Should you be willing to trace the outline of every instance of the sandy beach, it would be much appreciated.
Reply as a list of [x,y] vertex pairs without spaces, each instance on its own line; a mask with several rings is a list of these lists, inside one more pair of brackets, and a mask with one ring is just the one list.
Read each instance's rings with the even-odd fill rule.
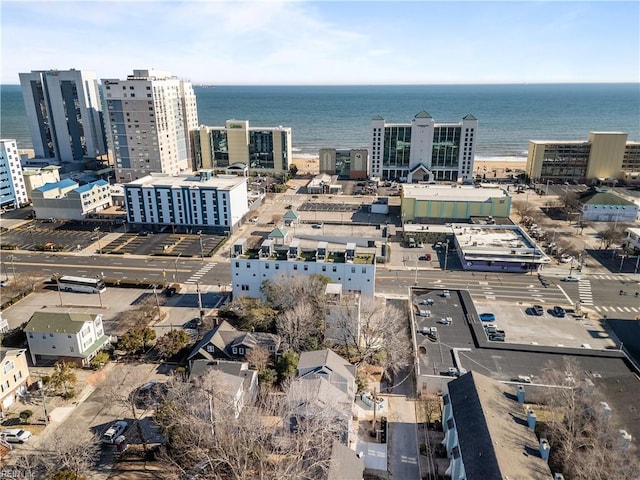
[[[517,173],[516,170],[520,170],[524,171],[526,164],[526,157],[494,157],[484,158],[480,157],[475,159],[474,172],[477,175],[487,174],[487,178],[494,174],[499,177],[503,177],[507,174],[512,173]],[[291,163],[297,165],[299,173],[318,173],[319,169],[319,157],[296,157],[294,156]]]

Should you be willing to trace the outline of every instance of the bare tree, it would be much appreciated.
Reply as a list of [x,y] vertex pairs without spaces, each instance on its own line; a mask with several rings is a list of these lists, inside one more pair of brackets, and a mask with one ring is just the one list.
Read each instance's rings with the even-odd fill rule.
[[519,217],[522,222],[525,217],[530,217],[533,213],[534,207],[527,202],[520,200],[516,200],[512,202],[512,207]]
[[50,463],[47,464],[49,471],[53,473],[66,470],[73,473],[76,478],[88,476],[95,461],[99,454],[100,447],[97,439],[83,428],[79,426],[72,431],[65,434],[64,437],[55,433],[45,442],[43,450],[48,453],[48,458]]
[[602,243],[605,249],[609,249],[612,245],[621,244],[623,240],[626,236],[625,229],[626,231],[626,225],[618,224],[609,225],[604,231],[600,232],[599,236]]
[[179,382],[172,386],[166,401],[158,410],[158,421],[168,440],[168,459],[176,469],[188,474],[197,471],[206,479],[259,480],[277,478],[288,480],[323,478],[329,466],[332,440],[344,430],[344,422],[350,418],[350,410],[331,398],[322,403],[307,387],[304,381],[294,381],[285,394],[267,396],[257,405],[245,405],[240,414],[228,406],[229,396],[223,395],[219,376],[213,375],[194,382]]
[[605,415],[601,403],[602,397],[591,380],[585,374],[574,359],[564,357],[562,365],[549,364],[543,375],[542,383],[556,386],[545,391],[545,402],[549,408],[549,414],[544,429],[552,447],[552,462],[560,466],[567,477],[580,480],[602,480],[609,479],[630,480],[637,477],[640,466],[636,459],[626,454],[621,445],[621,440],[618,428],[609,416]]
[[245,356],[246,361],[260,372],[262,372],[269,365],[271,356],[268,350],[262,346],[256,345],[255,347],[251,348]]
[[261,292],[265,295],[268,304],[272,306],[275,310],[282,311],[292,308],[301,302],[310,303],[320,321],[324,318],[325,295],[325,288],[330,279],[321,275],[295,275],[289,276],[281,275],[275,280],[262,282]]
[[316,311],[310,303],[302,301],[296,304],[293,308],[286,310],[279,314],[276,320],[276,325],[278,333],[282,339],[285,349],[299,352],[317,347],[318,346],[322,327]]
[[382,365],[386,373],[395,373],[409,361],[411,351],[408,333],[408,314],[400,309],[387,303],[383,297],[361,297],[359,310],[350,308],[336,309],[337,325],[343,336],[343,344],[357,353],[360,362],[364,362]]

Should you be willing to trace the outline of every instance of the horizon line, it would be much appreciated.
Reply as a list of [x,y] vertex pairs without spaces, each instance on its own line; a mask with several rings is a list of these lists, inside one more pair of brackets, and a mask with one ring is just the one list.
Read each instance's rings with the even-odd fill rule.
[[[248,83],[210,83],[196,82],[188,80],[193,86],[218,87],[265,87],[269,86],[288,87],[303,87],[326,86],[330,87],[349,86],[367,87],[372,86],[481,86],[504,85],[609,85],[613,84],[618,85],[622,85],[626,84],[633,85],[640,85],[640,80],[636,81],[594,81],[572,82],[557,82],[553,81],[545,82],[501,82],[479,83],[472,82],[468,83],[368,83],[281,83],[266,83],[262,84]],[[21,86],[21,84],[9,83],[0,83],[0,86]]]

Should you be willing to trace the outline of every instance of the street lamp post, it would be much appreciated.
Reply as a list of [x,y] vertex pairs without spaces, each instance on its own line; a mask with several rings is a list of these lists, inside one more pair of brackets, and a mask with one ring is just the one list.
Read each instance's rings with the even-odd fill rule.
[[180,252],[177,257],[174,263],[175,273],[174,271],[173,280],[176,281],[177,281],[178,277],[178,271],[177,266],[179,258],[180,258],[181,252]]
[[155,298],[158,314],[158,321],[159,323],[162,319],[161,315],[161,311],[158,297],[157,290],[157,285],[154,284],[153,287],[153,291]]
[[94,230],[94,231],[96,234],[96,238],[98,245],[99,253],[101,256],[101,248],[100,237],[99,233],[100,227],[96,227]]
[[59,281],[60,276],[59,275],[58,273],[54,273],[54,276],[56,280],[57,287],[59,298],[60,303],[60,307],[64,306],[63,305],[63,303],[61,293],[61,287]]
[[14,280],[15,282],[16,277],[15,262],[14,264],[15,257],[14,255],[10,255],[9,257],[11,261],[12,271]]
[[199,236],[199,243],[200,247],[201,259],[204,260],[203,246],[202,239],[202,232],[201,230],[197,232]]
[[448,258],[449,240],[447,239],[445,243],[445,250],[444,267],[445,272],[447,269]]
[[34,226],[32,225],[30,226],[29,226],[27,230],[29,231],[31,239],[32,245],[35,249],[35,243],[33,234],[33,230]]

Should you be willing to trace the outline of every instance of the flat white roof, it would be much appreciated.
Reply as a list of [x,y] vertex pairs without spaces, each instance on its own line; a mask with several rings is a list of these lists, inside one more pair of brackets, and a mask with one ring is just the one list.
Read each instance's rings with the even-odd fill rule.
[[162,186],[174,188],[191,187],[216,188],[219,189],[230,189],[240,184],[246,183],[246,177],[231,175],[213,175],[209,180],[201,180],[199,176],[195,175],[173,176],[166,174],[155,174],[155,173],[127,183],[126,185],[134,186],[149,187]]
[[505,189],[496,187],[482,187],[478,188],[473,186],[460,186],[456,184],[449,186],[438,185],[408,184],[402,184],[403,198],[410,198],[418,200],[465,201],[463,200],[483,201],[489,198],[507,198],[509,195]]
[[516,225],[491,225],[453,224],[453,230],[457,242],[466,260],[477,260],[486,258],[512,260],[523,259],[531,259],[536,263],[546,263],[550,260],[532,239],[528,237],[522,229]]

